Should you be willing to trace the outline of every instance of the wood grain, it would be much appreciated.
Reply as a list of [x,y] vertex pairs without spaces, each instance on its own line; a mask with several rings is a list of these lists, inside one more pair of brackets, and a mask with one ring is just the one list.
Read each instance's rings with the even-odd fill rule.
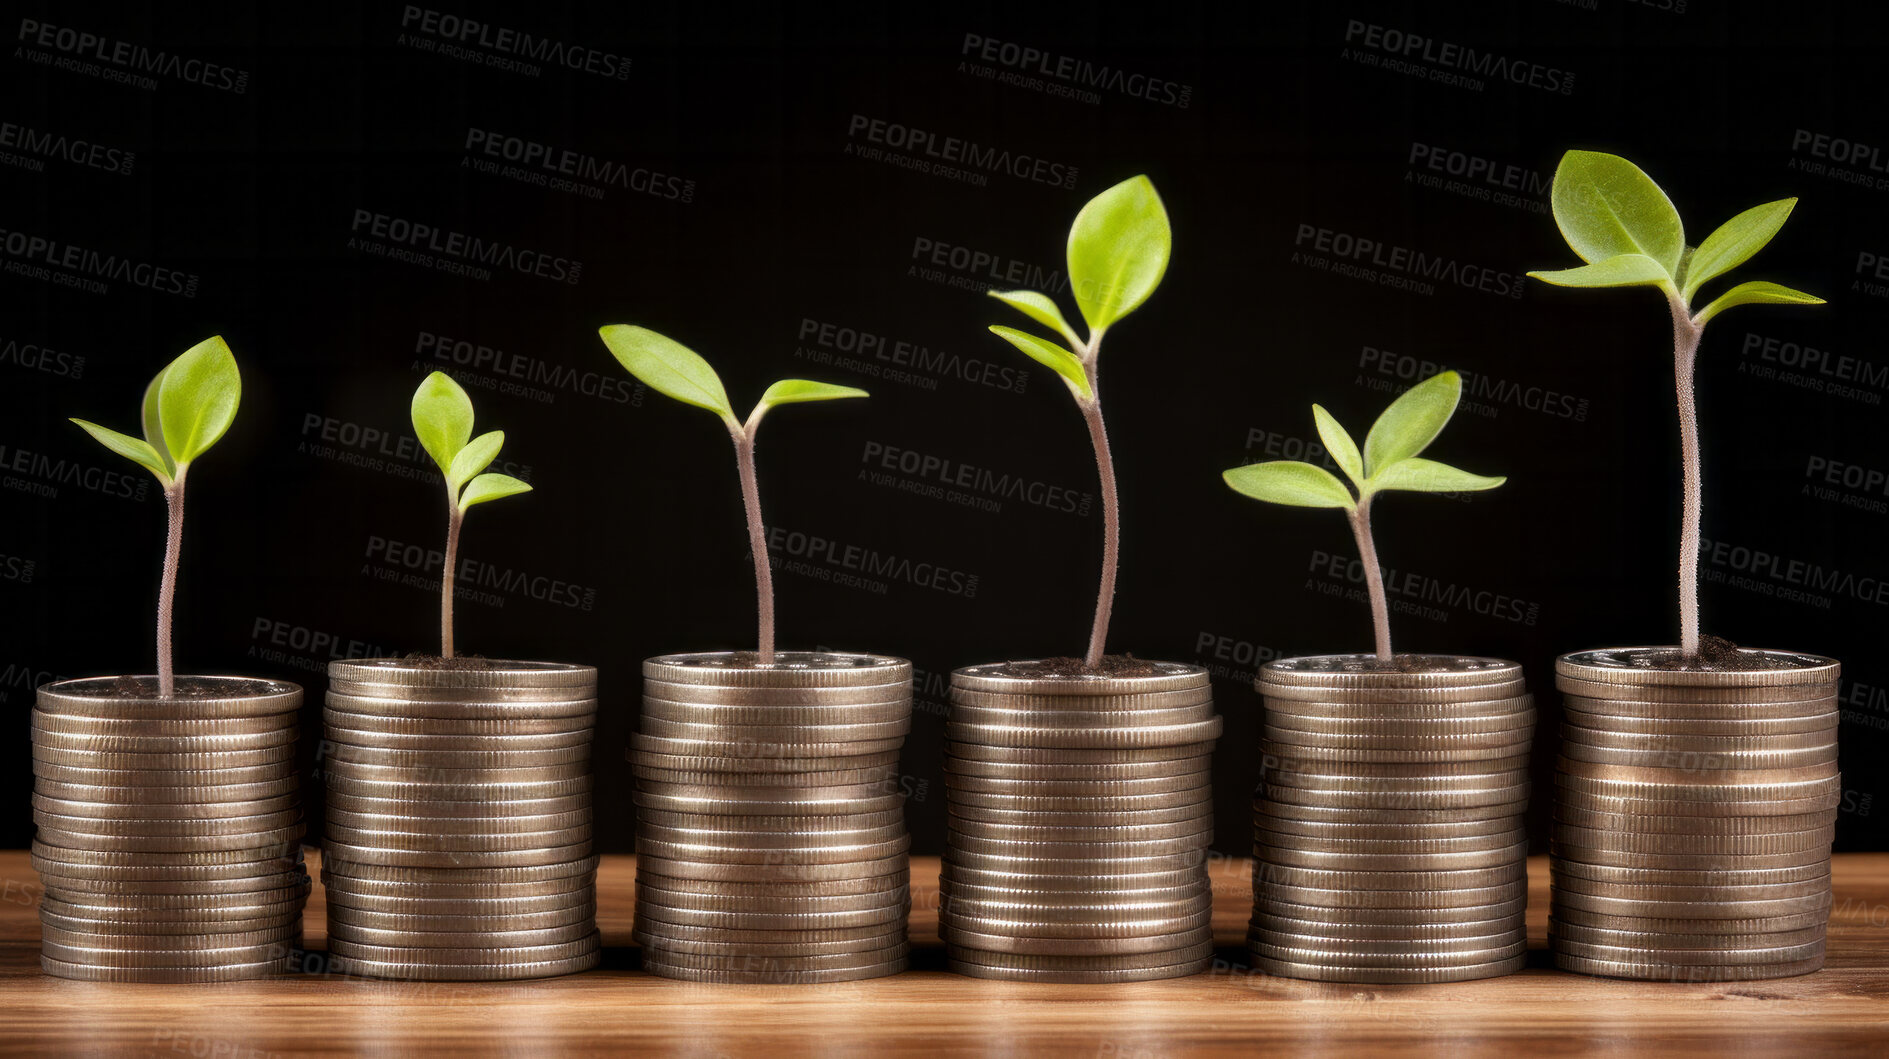
[[[1049,986],[975,981],[945,973],[936,935],[936,858],[914,858],[916,969],[891,979],[815,987],[706,986],[667,981],[641,973],[629,939],[634,880],[633,858],[607,857],[600,873],[601,924],[609,950],[603,970],[569,978],[510,984],[428,984],[350,980],[320,973],[321,952],[310,952],[308,973],[270,981],[208,986],[102,985],[50,979],[38,973],[37,879],[24,852],[0,852],[0,1055],[101,1054],[247,1059],[295,1055],[570,1055],[666,1053],[700,1056],[1065,1054],[1117,1059],[1193,1054],[1576,1056],[1580,1055],[1889,1055],[1889,853],[1838,856],[1828,968],[1798,979],[1728,985],[1637,983],[1561,974],[1546,966],[1546,859],[1531,860],[1531,969],[1485,982],[1415,987],[1341,986],[1267,978],[1249,971],[1240,949],[1250,905],[1247,861],[1217,863],[1215,930],[1223,956],[1211,973],[1164,982],[1108,986]],[[323,905],[319,886],[309,907],[307,940],[317,951],[322,943]]]

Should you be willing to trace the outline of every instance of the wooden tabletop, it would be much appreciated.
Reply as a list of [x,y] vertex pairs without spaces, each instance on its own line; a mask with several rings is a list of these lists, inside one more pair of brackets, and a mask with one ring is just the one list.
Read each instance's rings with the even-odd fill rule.
[[[1333,985],[1270,978],[1251,972],[1240,949],[1251,904],[1246,861],[1216,864],[1216,940],[1223,946],[1214,971],[1185,979],[1109,986],[1054,986],[976,981],[944,972],[936,934],[936,858],[913,858],[915,970],[893,978],[823,986],[710,986],[674,982],[644,974],[630,940],[635,865],[630,857],[605,857],[599,880],[600,923],[607,949],[604,969],[563,979],[490,985],[381,982],[310,973],[267,981],[195,986],[89,984],[44,977],[38,967],[37,879],[24,852],[0,852],[0,1055],[92,1054],[267,1059],[303,1054],[388,1056],[502,1053],[517,1056],[646,1052],[701,1056],[1073,1055],[1120,1059],[1186,1054],[1608,1056],[1889,1055],[1889,853],[1838,856],[1827,969],[1795,979],[1729,985],[1640,983],[1560,974],[1545,960],[1546,858],[1531,860],[1531,968],[1518,975],[1473,983],[1405,987]],[[308,906],[307,941],[317,951],[323,943],[324,907],[319,884]]]

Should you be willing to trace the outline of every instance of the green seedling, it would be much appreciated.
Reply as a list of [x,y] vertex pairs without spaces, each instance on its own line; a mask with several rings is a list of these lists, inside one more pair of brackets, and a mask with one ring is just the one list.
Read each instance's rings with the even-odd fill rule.
[[235,417],[241,398],[241,376],[231,350],[219,335],[196,344],[160,371],[146,387],[141,408],[142,439],[77,418],[71,420],[109,449],[151,472],[163,488],[168,512],[167,538],[157,612],[156,644],[160,697],[175,695],[172,624],[177,574],[180,560],[187,473],[193,462],[222,438]]
[[775,660],[774,597],[754,460],[755,441],[759,425],[768,411],[778,405],[869,396],[865,390],[799,379],[780,380],[769,386],[744,422],[735,415],[721,379],[704,358],[678,342],[646,328],[629,325],[607,325],[598,331],[608,349],[630,374],[654,390],[683,403],[710,411],[720,418],[734,443],[756,581],[758,624],[758,662],[770,666]]
[[998,324],[988,329],[1059,375],[1071,393],[1087,425],[1098,468],[1103,505],[1104,537],[1101,577],[1085,662],[1092,669],[1103,660],[1119,565],[1120,521],[1115,475],[1097,387],[1097,364],[1103,338],[1109,328],[1144,303],[1160,284],[1171,256],[1171,228],[1165,208],[1151,181],[1145,175],[1133,177],[1104,191],[1081,208],[1070,230],[1067,245],[1067,274],[1077,306],[1087,328],[1086,340],[1066,320],[1053,298],[1032,290],[988,291],[990,295],[1057,333],[1062,342]]
[[530,484],[500,473],[482,473],[497,458],[506,437],[501,430],[473,436],[474,410],[465,389],[443,372],[434,371],[421,382],[411,402],[411,419],[416,436],[442,473],[446,493],[447,527],[441,590],[441,658],[450,659],[455,655],[453,608],[455,594],[458,547],[465,514],[474,505],[530,491]]
[[1376,658],[1382,663],[1393,662],[1387,601],[1370,522],[1373,499],[1383,491],[1446,493],[1487,490],[1503,485],[1505,478],[1480,476],[1420,456],[1446,426],[1460,401],[1461,383],[1459,374],[1449,370],[1418,383],[1393,402],[1370,428],[1362,452],[1340,424],[1321,405],[1312,405],[1317,431],[1326,450],[1351,483],[1350,488],[1322,467],[1299,461],[1271,461],[1228,470],[1222,475],[1229,486],[1246,496],[1281,505],[1344,509],[1352,529],[1365,573],[1374,626]]
[[1731,287],[1696,311],[1691,306],[1701,287],[1746,262],[1774,238],[1798,202],[1792,197],[1754,207],[1736,215],[1694,247],[1687,245],[1682,220],[1669,198],[1651,178],[1628,160],[1601,152],[1568,151],[1561,160],[1552,185],[1551,202],[1557,225],[1571,248],[1588,264],[1569,269],[1527,273],[1550,284],[1574,287],[1649,286],[1665,294],[1671,310],[1674,335],[1675,380],[1683,467],[1683,514],[1678,574],[1682,656],[1697,659],[1701,636],[1697,582],[1702,514],[1699,436],[1694,389],[1694,366],[1703,330],[1710,320],[1727,309],[1748,304],[1822,305],[1823,299],[1767,281],[1747,281]]

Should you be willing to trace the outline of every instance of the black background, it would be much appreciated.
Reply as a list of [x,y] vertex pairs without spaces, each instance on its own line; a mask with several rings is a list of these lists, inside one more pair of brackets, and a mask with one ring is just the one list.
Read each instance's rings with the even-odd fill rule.
[[[1550,660],[1562,650],[1673,640],[1677,474],[1667,311],[1650,291],[1498,290],[1527,269],[1575,263],[1543,208],[1547,175],[1568,146],[1617,151],[1641,163],[1678,201],[1693,243],[1739,209],[1792,194],[1803,200],[1779,238],[1742,272],[1827,295],[1826,308],[1739,308],[1708,329],[1698,373],[1706,443],[1707,538],[1770,556],[1776,576],[1739,551],[1705,564],[1706,629],[1744,643],[1827,653],[1845,662],[1841,849],[1882,847],[1886,810],[1869,811],[1885,749],[1883,486],[1813,495],[1812,460],[1888,470],[1882,379],[1764,378],[1766,339],[1889,368],[1879,337],[1889,306],[1858,257],[1889,252],[1889,160],[1849,163],[1869,184],[1834,178],[1800,131],[1884,146],[1884,21],[1875,4],[1490,3],[927,5],[514,4],[429,0],[418,7],[627,59],[628,75],[495,69],[489,46],[451,55],[397,3],[294,5],[41,3],[11,6],[0,121],[134,154],[127,174],[12,147],[0,168],[0,671],[17,738],[0,751],[12,800],[0,844],[26,844],[31,687],[51,677],[147,670],[164,505],[139,475],[64,421],[75,414],[135,431],[137,396],[161,364],[210,333],[226,335],[245,370],[244,406],[231,434],[194,469],[179,608],[179,671],[265,673],[305,682],[311,733],[329,656],[436,649],[436,597],[370,542],[440,547],[439,500],[411,457],[323,440],[324,429],[405,437],[410,391],[432,367],[453,369],[537,492],[473,511],[462,554],[530,581],[459,606],[462,651],[601,666],[600,832],[608,849],[630,848],[629,778],[620,753],[637,711],[638,660],[654,653],[751,645],[753,589],[729,444],[710,416],[631,388],[594,334],[601,323],[641,322],[702,351],[744,409],[776,377],[807,376],[871,388],[871,401],[787,409],[769,419],[759,457],[770,524],[953,575],[951,592],[898,575],[869,590],[784,568],[777,576],[782,644],[898,653],[920,666],[919,712],[906,757],[916,849],[941,843],[943,687],[953,666],[1081,651],[1099,552],[1100,519],[1008,498],[990,512],[865,478],[874,443],[1088,495],[1095,475],[1079,419],[1058,382],[983,331],[1008,313],[979,294],[991,269],[934,268],[918,245],[956,246],[1060,276],[1064,233],[1083,200],[1137,171],[1151,175],[1173,217],[1174,261],[1157,295],[1110,334],[1101,379],[1127,510],[1113,649],[1213,666],[1226,729],[1216,760],[1221,849],[1240,851],[1257,763],[1253,666],[1273,656],[1368,649],[1368,613],[1317,556],[1353,554],[1337,513],[1264,507],[1227,491],[1218,472],[1304,444],[1316,399],[1361,435],[1377,411],[1433,361],[1480,377],[1432,456],[1512,480],[1471,502],[1407,494],[1378,506],[1384,565],[1462,598],[1395,621],[1399,647],[1520,658],[1543,696],[1535,822],[1541,840],[1556,715]],[[475,280],[351,247],[360,209],[582,263],[574,285],[505,270]],[[858,156],[857,114],[1074,168],[1072,188],[991,172],[978,184]],[[659,174],[658,193],[612,185],[601,199],[471,169],[465,141],[477,128]],[[42,63],[69,55],[18,37],[24,18],[243,71],[242,92],[161,72],[145,87]],[[1414,292],[1306,264],[1304,225],[1486,270],[1494,293],[1443,280]],[[1109,86],[1084,99],[980,76],[970,34],[1169,82],[1152,101]],[[101,294],[34,276],[17,232],[197,276],[190,298],[111,279]],[[1477,49],[1572,86],[1440,83],[1431,57],[1398,72],[1353,22]],[[808,320],[946,352],[959,367],[877,379],[809,356]],[[1434,149],[1525,173],[1510,199],[1419,182],[1412,152]],[[508,369],[443,362],[418,347],[429,334],[503,351]],[[507,387],[508,371],[571,372],[575,381]],[[983,363],[1016,370],[1023,392],[974,380]],[[1844,581],[1789,599],[1807,568]]]

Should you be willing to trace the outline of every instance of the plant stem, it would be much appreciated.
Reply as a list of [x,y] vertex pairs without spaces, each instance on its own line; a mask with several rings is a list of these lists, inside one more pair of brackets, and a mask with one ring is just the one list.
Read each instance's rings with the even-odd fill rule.
[[1379,565],[1370,523],[1371,495],[1363,495],[1348,515],[1364,568],[1373,620],[1376,656],[1379,662],[1388,664],[1393,661],[1387,598],[1381,569]]
[[156,635],[157,671],[160,697],[169,698],[175,694],[175,680],[173,656],[173,616],[176,581],[180,560],[185,508],[185,468],[179,465],[171,486],[165,492],[167,511],[167,535],[158,606]]
[[1110,447],[1102,413],[1096,381],[1095,353],[1100,334],[1092,334],[1085,358],[1085,369],[1093,396],[1081,405],[1092,443],[1098,468],[1103,507],[1104,533],[1102,565],[1098,595],[1085,662],[1090,669],[1099,666],[1103,658],[1111,616],[1119,563],[1120,523],[1117,489]]
[[1693,321],[1687,306],[1677,293],[1669,292],[1674,332],[1674,367],[1683,470],[1682,525],[1678,567],[1681,655],[1691,660],[1699,655],[1701,633],[1699,611],[1698,575],[1702,514],[1701,463],[1694,382],[1696,356],[1704,326]]
[[450,487],[447,492],[448,522],[442,579],[440,616],[441,620],[441,654],[443,659],[452,659],[455,654],[454,619],[453,614],[456,584],[457,554],[463,519]]
[[774,629],[774,602],[770,564],[766,546],[754,459],[754,427],[758,425],[758,419],[743,429],[730,425],[734,434],[739,474],[755,572],[758,618],[758,661],[764,666],[775,661]]

